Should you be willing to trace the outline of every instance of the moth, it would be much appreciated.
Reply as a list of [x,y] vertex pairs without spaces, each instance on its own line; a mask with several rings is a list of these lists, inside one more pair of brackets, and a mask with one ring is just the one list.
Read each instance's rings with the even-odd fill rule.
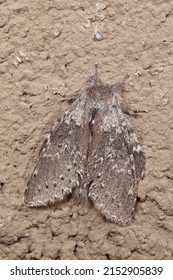
[[116,223],[121,226],[127,226],[132,218],[135,207],[137,195],[137,187],[140,181],[144,178],[145,166],[145,157],[140,144],[132,126],[125,115],[134,115],[141,111],[131,109],[123,102],[121,97],[127,77],[113,85],[104,84],[98,77],[97,65],[95,69],[92,75],[87,81],[85,87],[80,91],[66,99],[73,102],[70,108],[64,112],[60,118],[55,121],[51,133],[48,134],[41,148],[39,158],[32,175],[28,182],[27,186],[24,193],[24,201],[28,206],[33,207],[44,206],[72,198],[78,203],[83,203],[86,205],[93,205],[107,219]]

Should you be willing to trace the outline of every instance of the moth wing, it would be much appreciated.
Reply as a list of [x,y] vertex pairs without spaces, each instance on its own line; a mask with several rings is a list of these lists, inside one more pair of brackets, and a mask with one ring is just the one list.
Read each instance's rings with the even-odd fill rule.
[[79,175],[83,177],[83,166],[82,153],[85,152],[80,150],[81,142],[84,141],[84,137],[80,137],[81,132],[84,128],[85,124],[85,112],[82,107],[86,101],[84,100],[78,105],[78,99],[72,105],[70,109],[63,114],[54,127],[51,134],[47,138],[40,151],[40,156],[33,173],[27,184],[24,195],[24,201],[29,206],[41,206],[51,204],[55,202],[64,200],[68,195],[72,193],[73,189],[78,187],[79,183]]
[[137,184],[144,177],[145,163],[145,158],[133,129],[129,122],[125,118],[122,113],[122,111],[117,108],[113,108],[109,103],[108,107],[104,108],[105,111],[99,113],[94,124],[93,131],[97,131],[97,140],[93,136],[92,147],[93,152],[90,156],[88,178],[88,195],[95,207],[97,209],[108,219],[117,223],[122,226],[126,225],[131,221],[133,212],[135,205],[137,193]]

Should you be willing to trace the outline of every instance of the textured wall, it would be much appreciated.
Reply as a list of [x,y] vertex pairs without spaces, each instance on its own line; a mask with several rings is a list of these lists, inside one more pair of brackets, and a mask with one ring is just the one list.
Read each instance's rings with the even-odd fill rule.
[[[173,138],[173,44],[172,37],[173,15],[173,2],[169,0],[141,0],[137,1],[129,0],[105,1],[106,9],[99,11],[95,1],[72,1],[54,0],[50,1],[26,0],[0,0],[0,36],[1,40],[0,49],[0,98],[1,102],[0,127],[0,259],[7,259],[173,259],[173,254]],[[104,82],[111,83],[118,81],[128,73],[131,75],[126,87],[125,99],[131,107],[148,110],[148,113],[130,119],[142,141],[146,157],[146,176],[139,186],[138,193],[139,197],[134,218],[128,227],[122,228],[110,222],[106,222],[100,214],[94,209],[88,209],[81,205],[77,206],[71,201],[50,207],[35,209],[28,209],[23,202],[23,192],[38,156],[38,152],[43,138],[46,125],[62,112],[68,105],[61,102],[61,98],[56,92],[69,94],[81,88],[92,69],[95,62],[99,62],[99,73]]]

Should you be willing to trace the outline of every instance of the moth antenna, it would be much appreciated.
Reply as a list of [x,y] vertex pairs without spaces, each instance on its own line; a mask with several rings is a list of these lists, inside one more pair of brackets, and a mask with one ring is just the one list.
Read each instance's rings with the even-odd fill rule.
[[98,63],[95,63],[93,72],[93,76],[95,77],[96,80],[98,77]]
[[130,76],[131,75],[127,74],[126,75],[119,83],[119,85],[124,86],[127,80],[128,80]]
[[112,91],[114,92],[118,92],[120,95],[124,89],[125,84],[127,80],[130,76],[128,73],[122,80],[117,83],[113,85],[112,86]]
[[96,84],[98,80],[98,65],[96,62],[95,64],[91,75],[87,81],[87,83],[86,83],[89,88]]

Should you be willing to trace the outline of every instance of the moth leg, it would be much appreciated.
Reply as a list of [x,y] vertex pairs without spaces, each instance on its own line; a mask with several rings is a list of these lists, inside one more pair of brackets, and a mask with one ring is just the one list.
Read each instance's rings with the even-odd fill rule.
[[79,92],[73,93],[75,94],[68,95],[61,93],[57,92],[56,94],[57,94],[62,97],[63,97],[63,98],[62,102],[67,101],[70,103],[72,103],[78,98],[81,93]]
[[147,111],[146,110],[136,109],[135,108],[133,109],[128,107],[127,105],[123,104],[122,103],[122,108],[121,106],[123,113],[130,115],[134,115],[133,116],[139,113],[147,113]]

